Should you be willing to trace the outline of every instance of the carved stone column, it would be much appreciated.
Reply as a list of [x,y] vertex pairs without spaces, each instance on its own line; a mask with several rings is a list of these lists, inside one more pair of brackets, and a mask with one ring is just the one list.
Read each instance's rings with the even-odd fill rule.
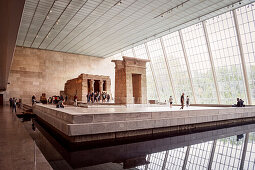
[[90,92],[94,92],[94,81],[95,83],[94,79],[91,79],[90,82]]
[[103,88],[103,82],[104,84],[103,80],[100,80],[99,83],[99,88],[100,96],[100,100],[102,100],[102,96]]

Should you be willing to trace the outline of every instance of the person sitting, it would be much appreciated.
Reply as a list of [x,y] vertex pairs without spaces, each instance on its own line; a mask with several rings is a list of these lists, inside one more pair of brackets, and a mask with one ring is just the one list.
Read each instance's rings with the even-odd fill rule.
[[245,107],[244,102],[241,98],[239,101],[240,101],[240,107]]
[[237,98],[237,104],[232,105],[232,107],[241,107],[241,103],[239,98]]
[[64,100],[59,100],[59,101],[56,106],[58,108],[64,108]]

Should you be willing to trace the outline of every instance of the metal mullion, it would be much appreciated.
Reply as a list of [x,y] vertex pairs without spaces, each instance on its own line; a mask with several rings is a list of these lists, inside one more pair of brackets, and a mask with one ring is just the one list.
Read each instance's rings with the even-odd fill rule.
[[249,104],[251,105],[252,103],[250,89],[249,85],[247,72],[245,59],[244,54],[242,43],[240,31],[239,27],[238,22],[236,11],[236,10],[231,11],[233,12],[233,16],[235,27],[236,33],[237,35],[238,45],[240,53],[242,68],[243,69],[244,83],[246,88],[246,92],[248,103]]
[[147,56],[150,61],[149,64],[150,62],[150,66],[153,78],[155,86],[156,92],[158,99],[159,100],[160,99],[159,96],[158,87],[156,81],[154,70],[152,65],[150,56],[148,48],[147,43],[143,44],[145,45],[145,49],[146,49]]
[[217,140],[214,140],[212,146],[211,152],[208,165],[208,170],[211,170],[213,160],[215,152],[216,144]]
[[217,97],[218,103],[219,104],[221,104],[219,89],[219,86],[218,85],[216,73],[213,59],[212,54],[212,52],[209,39],[208,32],[206,26],[205,21],[202,22],[203,28],[203,29],[205,37],[207,48],[209,56],[211,66],[213,77],[216,90]]
[[162,170],[165,170],[168,157],[169,153],[169,150],[167,150],[165,154],[164,160],[163,161]]
[[194,102],[196,105],[196,100],[195,96],[194,89],[192,81],[192,77],[190,67],[188,60],[187,54],[184,43],[183,36],[181,30],[178,31],[180,39],[183,52],[186,65],[189,78],[192,92],[193,96]]
[[241,156],[240,170],[243,170],[244,166],[245,156],[246,158],[247,147],[249,139],[249,133],[246,133],[245,138],[244,144],[243,147],[242,158]]
[[136,54],[134,48],[132,48],[133,57],[137,58],[136,57]]
[[186,170],[186,167],[187,163],[190,150],[190,146],[187,146],[186,152],[183,164],[182,169],[182,170]]
[[167,56],[165,47],[162,37],[160,39],[162,51],[163,51],[163,54],[166,66],[168,73],[168,75],[172,89],[175,102],[177,102],[177,100],[174,88],[172,75],[169,63],[167,59]]

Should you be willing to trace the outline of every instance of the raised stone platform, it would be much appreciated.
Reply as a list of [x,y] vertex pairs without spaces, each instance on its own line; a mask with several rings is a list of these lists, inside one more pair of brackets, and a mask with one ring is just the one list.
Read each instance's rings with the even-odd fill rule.
[[68,106],[64,108],[57,108],[53,105],[48,105],[36,104],[33,108],[33,112],[42,120],[48,124],[69,141],[74,142],[92,141],[94,140],[113,139],[134,136],[160,133],[168,131],[168,128],[177,126],[198,124],[212,122],[216,122],[226,120],[233,120],[243,118],[255,117],[255,107],[245,107],[241,108],[227,107],[190,107],[180,111],[178,106],[172,108],[161,106],[156,106],[152,107],[146,106],[135,107],[105,106],[88,108],[84,108]]

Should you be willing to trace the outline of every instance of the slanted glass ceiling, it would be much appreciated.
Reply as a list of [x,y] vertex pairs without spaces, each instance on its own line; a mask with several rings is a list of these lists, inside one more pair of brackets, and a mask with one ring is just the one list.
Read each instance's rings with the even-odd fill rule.
[[148,100],[155,99],[163,102],[168,101],[170,94],[174,99],[174,103],[180,104],[180,97],[183,92],[190,97],[190,102],[200,104],[232,104],[236,102],[236,98],[238,97],[244,100],[246,104],[255,104],[255,3],[253,3],[225,13],[220,15],[164,36],[133,48],[127,50],[113,56],[114,59],[119,59],[123,56],[127,56],[148,59],[150,59],[150,63],[147,64],[147,92]]

